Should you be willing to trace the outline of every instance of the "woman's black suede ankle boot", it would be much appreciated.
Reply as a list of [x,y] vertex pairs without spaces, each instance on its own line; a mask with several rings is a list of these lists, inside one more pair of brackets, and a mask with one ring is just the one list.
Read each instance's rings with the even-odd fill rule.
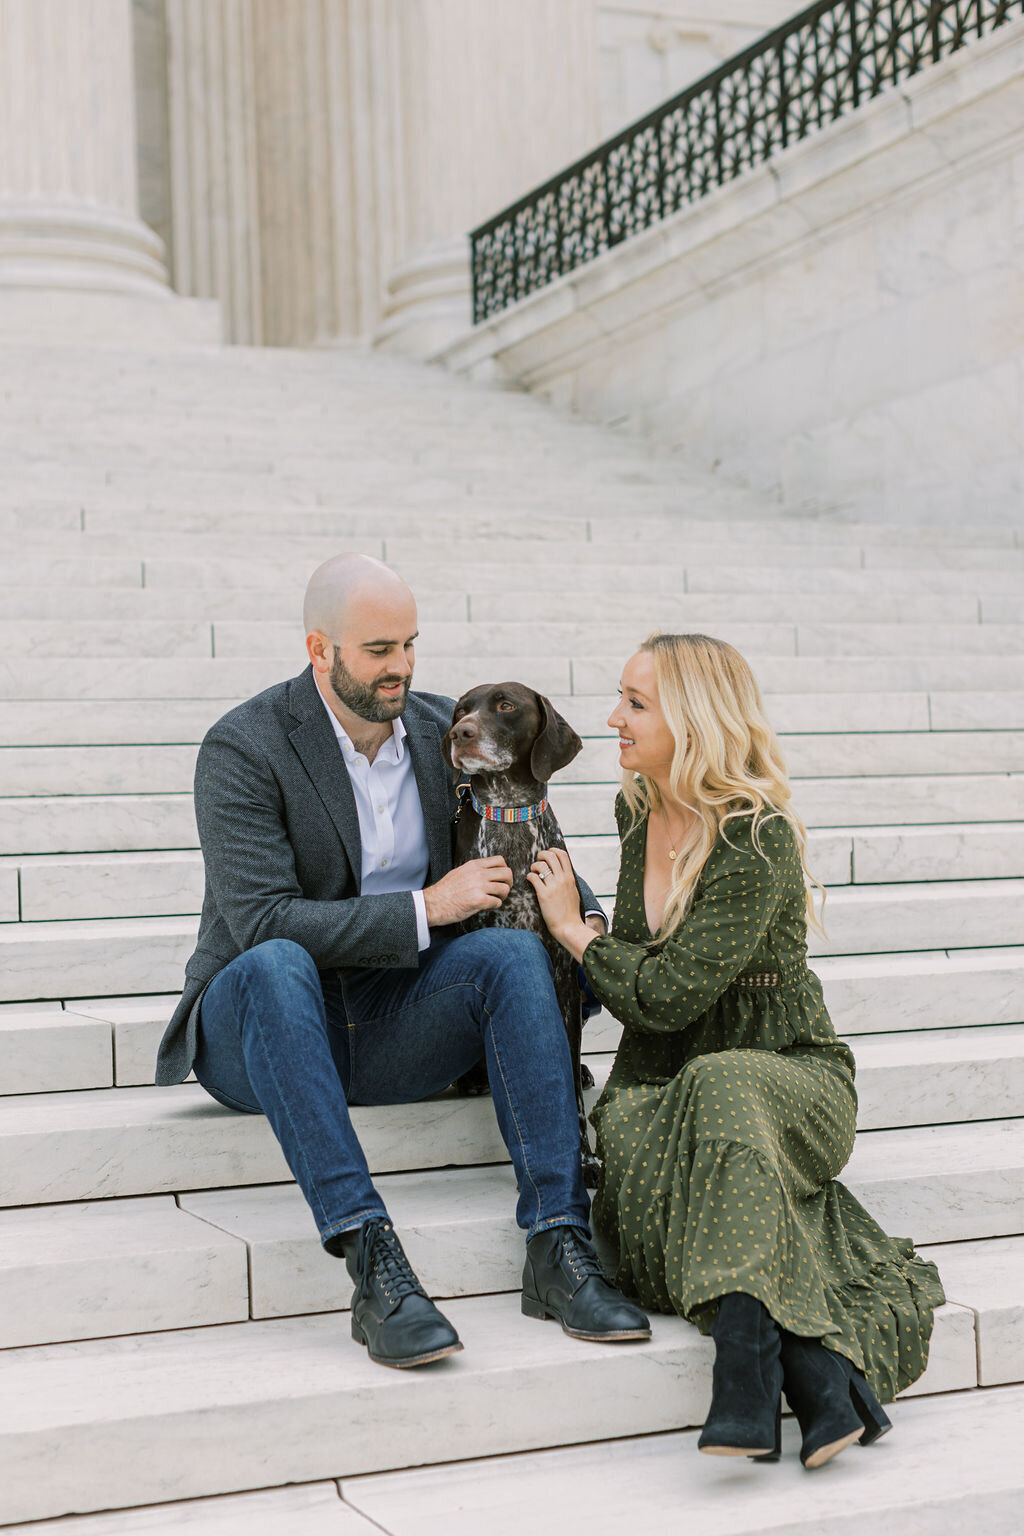
[[[802,1434],[801,1461],[809,1470],[821,1466],[864,1435],[865,1425],[854,1398],[851,1376],[847,1372],[845,1359],[825,1347],[819,1339],[804,1338],[781,1330],[781,1360],[786,1398],[798,1421]],[[867,1384],[863,1382],[864,1388],[874,1401]]]
[[708,1455],[777,1456],[781,1413],[782,1372],[779,1328],[760,1300],[744,1293],[732,1293],[722,1298],[711,1332],[716,1348],[711,1406],[697,1448]]

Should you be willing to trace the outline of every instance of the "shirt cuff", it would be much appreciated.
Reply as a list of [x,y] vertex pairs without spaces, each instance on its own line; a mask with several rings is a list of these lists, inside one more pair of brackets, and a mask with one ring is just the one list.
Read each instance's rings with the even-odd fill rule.
[[593,916],[601,918],[605,925],[605,933],[607,933],[609,926],[607,917],[605,913],[599,909],[589,909],[584,912],[584,919]]
[[415,908],[417,935],[417,946],[419,953],[430,947],[431,940],[427,918],[424,893],[421,889],[411,893]]

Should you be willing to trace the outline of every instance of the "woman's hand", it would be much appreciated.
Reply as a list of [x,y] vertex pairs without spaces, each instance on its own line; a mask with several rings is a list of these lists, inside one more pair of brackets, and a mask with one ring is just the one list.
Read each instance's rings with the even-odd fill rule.
[[552,848],[539,853],[526,877],[536,894],[543,918],[553,937],[579,961],[588,944],[598,935],[580,916],[580,898],[572,865],[568,854],[564,849]]

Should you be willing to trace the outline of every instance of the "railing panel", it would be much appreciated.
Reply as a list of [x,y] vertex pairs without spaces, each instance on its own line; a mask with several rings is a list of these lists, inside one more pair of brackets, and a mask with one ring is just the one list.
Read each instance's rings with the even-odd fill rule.
[[473,318],[478,323],[704,196],[908,78],[1024,12],[1024,0],[821,0],[473,232],[472,239]]

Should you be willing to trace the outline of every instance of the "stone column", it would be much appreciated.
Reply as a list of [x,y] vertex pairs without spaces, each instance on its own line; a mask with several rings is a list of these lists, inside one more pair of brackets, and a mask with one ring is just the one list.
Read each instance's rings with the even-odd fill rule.
[[389,36],[386,0],[166,0],[174,277],[180,291],[219,298],[224,308],[226,333],[232,341],[261,345],[313,346],[368,335],[379,317],[382,254],[388,226]]
[[257,145],[258,104],[255,83],[253,6],[250,0],[165,0],[168,95],[171,233],[175,287],[184,294],[220,300],[227,340],[258,346],[265,342],[262,308],[260,197]]
[[389,110],[395,147],[396,259],[387,279],[383,318],[374,338],[377,345],[419,356],[428,356],[470,325],[469,229],[575,160],[598,141],[597,51],[592,0],[387,0],[395,41]]
[[59,334],[138,334],[140,302],[174,308],[167,284],[161,240],[141,222],[138,209],[131,0],[0,0],[0,329],[6,334],[52,329]]

